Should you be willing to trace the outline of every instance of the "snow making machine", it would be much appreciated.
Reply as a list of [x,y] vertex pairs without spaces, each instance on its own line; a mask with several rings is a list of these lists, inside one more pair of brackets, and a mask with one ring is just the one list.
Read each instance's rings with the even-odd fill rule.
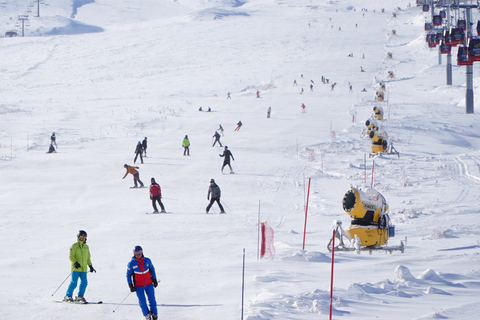
[[365,134],[371,141],[371,150],[370,157],[373,157],[377,155],[397,155],[399,158],[399,152],[394,148],[392,143],[388,141],[388,135],[386,132],[379,128],[377,121],[378,117],[372,117],[365,122],[366,128]]
[[[335,251],[356,251],[358,254],[361,251],[379,251],[381,250],[391,252],[397,250],[404,252],[404,243],[402,240],[399,246],[387,246],[388,239],[395,236],[395,227],[392,223],[387,212],[389,207],[384,197],[376,189],[369,189],[365,192],[353,187],[345,194],[343,200],[343,209],[351,217],[351,224],[347,229],[343,230],[341,221],[334,220],[335,238],[339,239],[338,244],[335,240]],[[333,237],[327,245],[328,250],[332,251]]]

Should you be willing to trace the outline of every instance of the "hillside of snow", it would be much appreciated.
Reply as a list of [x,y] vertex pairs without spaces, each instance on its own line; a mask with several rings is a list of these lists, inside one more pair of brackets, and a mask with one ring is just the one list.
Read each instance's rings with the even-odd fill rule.
[[[0,306],[2,319],[143,319],[135,294],[129,294],[125,273],[134,247],[139,244],[154,263],[160,283],[156,290],[160,319],[179,320],[240,319],[242,311],[242,253],[246,251],[244,320],[303,320],[329,318],[331,254],[327,249],[335,219],[347,228],[351,218],[342,209],[342,199],[351,186],[365,190],[373,186],[386,198],[396,234],[387,243],[393,246],[405,242],[405,252],[336,252],[334,268],[333,319],[476,319],[480,310],[480,221],[478,215],[480,200],[480,116],[465,113],[465,68],[456,65],[456,49],[452,49],[453,85],[446,86],[446,56],[439,65],[438,51],[425,44],[423,25],[429,14],[405,0],[392,1],[232,0],[69,0],[48,0],[40,6],[40,18],[33,7],[24,37],[0,38],[0,222],[0,237],[4,251],[0,264]],[[80,228],[87,231],[95,274],[88,273],[87,301],[103,301],[103,305],[77,305],[54,302],[62,300],[69,282],[70,264],[68,253]],[[140,178],[147,187],[153,176],[160,185],[168,214],[154,215],[147,189],[134,189],[131,174],[124,179],[124,164],[133,165],[135,145],[148,137],[147,156],[139,166]],[[381,124],[400,156],[369,157],[370,141],[362,133],[375,105],[383,107],[386,119]],[[26,13],[30,1],[0,1],[0,35],[15,28],[18,16]],[[274,228],[275,257],[257,260],[258,218]],[[221,124],[225,131],[220,141],[232,151],[234,174],[221,174],[223,148],[213,146],[212,136]],[[219,185],[227,214],[220,215],[216,203],[206,216],[208,183],[213,177]],[[374,101],[381,82],[386,83],[385,103]],[[310,185],[305,246],[302,251],[308,181]],[[57,134],[57,153],[47,154],[52,131]],[[191,142],[190,157],[183,156],[182,139],[187,134]],[[474,66],[474,93],[479,93],[478,67]],[[240,120],[244,123],[240,131],[233,131]],[[478,21],[478,11],[473,12],[473,21]]]

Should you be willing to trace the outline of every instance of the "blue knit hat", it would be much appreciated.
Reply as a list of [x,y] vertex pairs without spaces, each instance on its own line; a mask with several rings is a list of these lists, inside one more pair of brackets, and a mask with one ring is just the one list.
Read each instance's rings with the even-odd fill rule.
[[135,245],[134,252],[136,252],[143,251],[142,247],[137,245],[136,247]]

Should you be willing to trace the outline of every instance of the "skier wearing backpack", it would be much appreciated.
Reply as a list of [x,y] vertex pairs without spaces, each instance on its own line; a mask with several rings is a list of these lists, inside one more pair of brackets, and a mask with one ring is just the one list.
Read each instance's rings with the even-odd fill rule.
[[157,210],[156,202],[158,202],[161,208],[161,212],[165,214],[165,208],[161,200],[162,196],[161,194],[161,190],[160,186],[156,182],[154,178],[152,176],[151,180],[151,184],[149,190],[150,194],[150,198],[152,201],[152,205],[154,209],[154,213],[158,213],[158,208]]
[[[146,320],[157,320],[158,318],[157,305],[155,297],[155,292],[154,290],[158,285],[155,269],[150,259],[143,255],[143,250],[141,246],[135,246],[133,253],[134,255],[128,265],[126,274],[127,282],[131,292],[136,292],[141,310]],[[146,296],[147,296],[150,308],[148,309]]]

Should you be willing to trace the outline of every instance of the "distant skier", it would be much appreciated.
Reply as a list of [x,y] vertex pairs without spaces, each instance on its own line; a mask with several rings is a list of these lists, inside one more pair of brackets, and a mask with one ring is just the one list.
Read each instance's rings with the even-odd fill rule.
[[[71,281],[64,298],[65,302],[87,303],[84,296],[88,283],[87,278],[87,267],[89,268],[91,273],[96,272],[91,262],[91,258],[88,245],[86,244],[87,238],[87,232],[81,229],[77,235],[77,242],[73,244],[70,248],[69,258],[71,262]],[[77,286],[79,277],[81,280],[77,297],[73,301],[73,292]]]
[[200,112],[203,111],[202,107],[199,107],[199,110]]
[[134,163],[135,165],[138,156],[140,156],[141,163],[143,164],[143,159],[142,155],[143,149],[142,143],[139,141],[138,142],[134,153],[136,154],[134,159]]
[[187,156],[185,155],[189,156],[189,150],[190,142],[188,138],[188,134],[187,136],[186,134],[183,140],[182,145],[184,149],[184,154],[182,155]]
[[126,164],[125,163],[124,167],[127,170],[123,178],[121,179],[124,179],[129,173],[133,175],[134,179],[134,188],[136,188],[138,187],[137,180],[140,184],[140,187],[144,187],[144,185],[142,181],[141,181],[139,177],[139,172],[135,169],[139,169],[139,167],[133,166],[129,166]]
[[224,136],[224,130],[221,124],[220,124],[218,129],[216,130],[219,131],[220,131],[221,135]]
[[[206,207],[206,213],[208,214],[210,209],[214,202],[218,202],[217,203],[220,209],[220,213],[225,213],[224,209],[220,202],[221,191],[218,185],[216,184],[214,179],[211,179],[209,188],[207,196],[207,200],[210,200],[210,204]],[[210,199],[210,195],[211,195],[211,199]]]
[[142,142],[142,147],[144,154],[145,157],[147,157],[147,152],[146,154],[147,148],[147,138],[146,136]]
[[220,141],[220,135],[216,130],[215,133],[212,137],[216,139],[215,140],[212,146],[213,148],[218,141],[219,144],[221,148],[222,146],[222,145]]
[[270,106],[267,111],[267,118],[270,118],[271,114],[271,106]]
[[57,149],[58,147],[56,143],[56,136],[54,131],[51,136],[51,144],[54,144]]
[[[150,259],[143,256],[143,250],[141,246],[135,246],[133,253],[134,255],[128,265],[126,274],[127,282],[131,292],[136,292],[140,307],[146,320],[157,320],[158,316],[157,305],[155,297],[155,289],[158,285],[158,281],[156,275],[155,269]],[[145,295],[147,296],[150,309],[148,307]]]
[[300,93],[301,94],[305,93],[304,92],[304,89],[302,87]]
[[152,176],[151,180],[151,184],[149,190],[150,194],[150,198],[152,201],[152,205],[154,209],[154,213],[158,213],[158,208],[157,210],[156,202],[158,202],[161,208],[161,212],[165,214],[165,208],[161,200],[162,197],[161,190],[160,186],[156,182],[154,178]]
[[293,84],[293,86],[297,86],[297,82],[296,79],[294,79]]
[[227,94],[227,99],[231,99],[231,94],[229,91]]
[[226,165],[228,165],[230,169],[230,173],[232,174],[234,173],[230,163],[230,158],[234,159],[233,155],[229,149],[228,151],[228,146],[225,146],[223,154],[219,154],[220,157],[224,157],[224,161],[222,166],[221,171],[223,174],[223,170]]
[[237,124],[237,126],[235,130],[233,131],[239,131],[241,127],[243,124],[240,120]]
[[310,92],[313,92],[313,84],[310,84]]
[[256,97],[259,98],[260,98],[260,93],[258,90],[256,93]]
[[302,113],[306,113],[306,106],[302,103],[301,107],[302,109]]

